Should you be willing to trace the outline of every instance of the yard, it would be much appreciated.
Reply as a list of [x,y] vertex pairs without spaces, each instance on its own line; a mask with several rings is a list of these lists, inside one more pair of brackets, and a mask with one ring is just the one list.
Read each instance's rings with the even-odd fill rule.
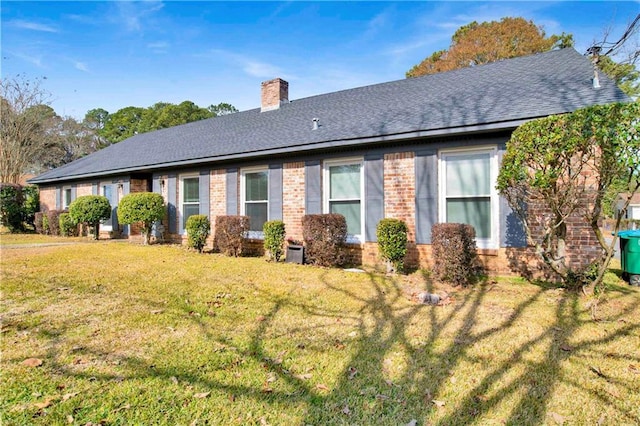
[[[631,425],[640,423],[640,290],[629,286],[612,273],[606,277],[610,287],[593,320],[585,298],[544,283],[533,284],[514,278],[491,279],[466,290],[432,283],[425,271],[398,277],[286,264],[271,264],[260,258],[229,258],[214,254],[201,255],[176,246],[141,246],[128,243],[2,235],[2,277],[1,324],[2,371],[0,411],[3,425],[46,424],[232,424],[283,425],[368,424],[391,425],[518,424],[574,424]],[[411,293],[424,290],[450,293],[449,303],[442,306],[420,305],[411,300]],[[58,242],[73,241],[70,245],[33,246],[28,243]]]

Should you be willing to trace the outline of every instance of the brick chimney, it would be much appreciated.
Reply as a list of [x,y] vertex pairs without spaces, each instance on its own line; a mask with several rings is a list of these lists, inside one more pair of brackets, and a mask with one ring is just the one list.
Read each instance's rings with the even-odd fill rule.
[[272,110],[279,109],[281,105],[289,102],[288,95],[288,82],[279,78],[275,78],[275,79],[263,82],[261,85],[261,112]]

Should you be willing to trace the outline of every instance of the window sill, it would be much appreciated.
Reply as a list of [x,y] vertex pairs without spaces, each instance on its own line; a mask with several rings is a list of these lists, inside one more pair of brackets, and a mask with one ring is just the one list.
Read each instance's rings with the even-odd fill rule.
[[498,256],[499,252],[499,250],[498,249],[488,248],[477,248],[477,254],[483,256]]

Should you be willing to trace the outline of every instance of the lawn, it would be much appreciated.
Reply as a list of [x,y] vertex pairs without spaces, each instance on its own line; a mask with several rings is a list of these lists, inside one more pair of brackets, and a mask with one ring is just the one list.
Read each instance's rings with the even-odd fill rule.
[[[179,247],[79,241],[72,245],[26,246],[30,237],[2,236],[2,274],[1,327],[2,369],[0,413],[3,425],[50,424],[201,424],[312,425],[343,424],[416,425],[494,424],[498,425],[577,424],[627,425],[640,424],[640,290],[629,286],[612,273],[606,277],[610,287],[593,320],[586,298],[551,286],[512,278],[490,279],[469,289],[454,288],[432,282],[424,271],[399,277],[267,262],[260,258],[229,258],[215,254],[198,254]],[[419,305],[411,299],[411,293],[423,290],[450,293],[449,303],[442,306]]]

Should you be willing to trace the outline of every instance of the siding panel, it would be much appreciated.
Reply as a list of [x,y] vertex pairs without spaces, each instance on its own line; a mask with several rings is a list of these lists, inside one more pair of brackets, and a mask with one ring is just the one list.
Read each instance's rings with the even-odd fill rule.
[[364,168],[365,184],[365,194],[364,198],[365,206],[365,241],[370,242],[377,242],[376,229],[378,222],[384,218],[384,164],[383,155],[375,155],[365,156]]
[[238,173],[236,167],[231,169],[227,169],[226,188],[226,206],[227,215],[239,215],[238,204]]
[[438,179],[437,152],[433,150],[416,151],[415,163],[416,195],[416,242],[419,244],[431,244],[431,229],[438,219]]
[[318,214],[322,213],[321,170],[320,161],[307,161],[305,167],[305,192],[306,196],[305,209],[305,214]]
[[269,220],[282,220],[283,216],[283,177],[282,164],[274,164],[269,166],[269,176],[268,180],[269,184],[269,212],[268,216]]

